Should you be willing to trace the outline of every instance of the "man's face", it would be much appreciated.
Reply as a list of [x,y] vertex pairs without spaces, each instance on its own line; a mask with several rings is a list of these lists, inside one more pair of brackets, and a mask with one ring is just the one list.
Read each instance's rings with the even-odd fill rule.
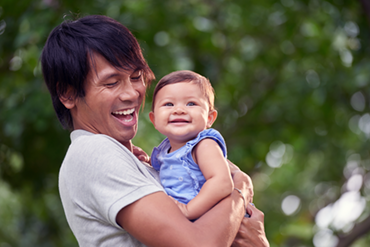
[[105,58],[98,54],[94,54],[93,59],[95,62],[95,71],[93,65],[85,81],[85,98],[76,98],[74,106],[71,110],[74,125],[74,129],[82,129],[97,134],[105,134],[115,139],[130,149],[131,147],[131,140],[136,134],[138,122],[138,114],[146,89],[141,70],[136,71],[118,70],[111,65]]

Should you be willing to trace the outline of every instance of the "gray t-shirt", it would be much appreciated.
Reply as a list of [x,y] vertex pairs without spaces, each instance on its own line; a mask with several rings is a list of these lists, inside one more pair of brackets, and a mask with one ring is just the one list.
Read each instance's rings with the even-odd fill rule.
[[71,143],[61,167],[59,175],[59,191],[67,220],[80,246],[144,246],[116,223],[116,216],[121,209],[128,205],[145,196],[158,191],[164,191],[157,179],[158,174],[151,168],[140,162],[127,148],[111,137],[100,134],[95,134],[82,130],[76,130],[71,133]]

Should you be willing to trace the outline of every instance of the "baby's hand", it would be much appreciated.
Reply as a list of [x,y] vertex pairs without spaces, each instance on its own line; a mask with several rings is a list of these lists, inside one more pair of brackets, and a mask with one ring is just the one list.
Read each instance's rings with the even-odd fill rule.
[[149,155],[148,155],[140,148],[136,146],[132,145],[133,151],[133,153],[140,161],[145,162],[150,164],[150,159]]
[[179,208],[184,215],[185,217],[189,219],[189,212],[186,204],[181,203],[175,199],[173,197],[169,196],[175,203]]

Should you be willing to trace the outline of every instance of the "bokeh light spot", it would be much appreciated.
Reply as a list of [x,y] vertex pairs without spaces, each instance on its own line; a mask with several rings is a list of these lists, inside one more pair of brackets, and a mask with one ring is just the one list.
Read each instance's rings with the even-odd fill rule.
[[294,195],[290,195],[286,197],[285,197],[282,202],[281,207],[285,215],[291,215],[295,213],[298,209],[301,203],[301,202],[300,198]]

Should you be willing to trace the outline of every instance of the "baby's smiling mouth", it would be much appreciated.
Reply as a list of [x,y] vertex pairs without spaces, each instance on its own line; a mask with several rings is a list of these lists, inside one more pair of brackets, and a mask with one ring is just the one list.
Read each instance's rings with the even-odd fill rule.
[[170,120],[169,123],[188,123],[191,122],[185,119],[178,118],[176,119]]
[[134,116],[135,108],[130,109],[124,110],[112,112],[112,115],[121,120],[125,122],[129,122],[133,120]]

